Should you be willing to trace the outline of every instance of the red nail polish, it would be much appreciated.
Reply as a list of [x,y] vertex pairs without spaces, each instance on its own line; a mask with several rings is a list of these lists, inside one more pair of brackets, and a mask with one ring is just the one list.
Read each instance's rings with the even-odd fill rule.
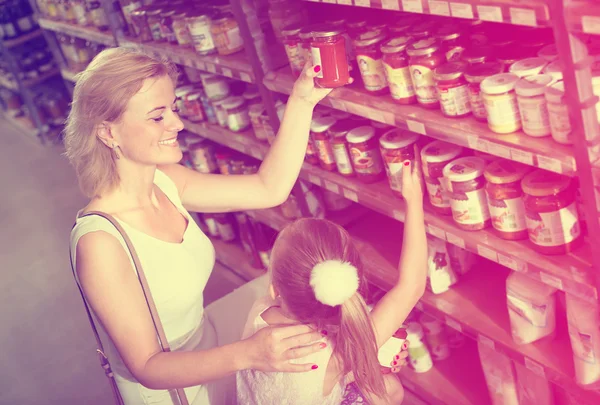
[[327,336],[328,334],[329,333],[325,330],[323,330],[320,332],[323,336]]
[[395,357],[396,360],[399,360],[400,358],[399,354],[398,356],[397,354]]
[[327,344],[325,343],[320,343],[319,347],[322,349],[326,348],[327,346]]
[[393,361],[393,365],[396,366],[398,364],[397,361]]
[[312,370],[314,370],[318,369],[318,365],[314,365],[310,368],[312,368]]
[[[402,350],[406,350],[408,346],[405,342],[402,347]],[[397,356],[398,358],[400,357],[398,356]]]
[[321,68],[318,64],[317,66],[314,66],[314,72],[316,73],[320,72]]
[[409,166],[410,165],[410,161],[405,161],[404,164],[405,166]]

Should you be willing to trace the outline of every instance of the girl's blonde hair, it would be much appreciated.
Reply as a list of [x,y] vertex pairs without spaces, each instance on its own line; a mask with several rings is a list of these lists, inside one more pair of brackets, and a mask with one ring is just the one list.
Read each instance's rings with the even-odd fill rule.
[[104,145],[97,136],[98,129],[103,122],[118,122],[124,112],[129,101],[141,88],[146,79],[155,78],[167,75],[176,83],[177,79],[177,67],[167,60],[159,60],[135,50],[124,48],[111,48],[102,51],[95,57],[85,70],[77,75],[71,108],[66,124],[64,136],[67,157],[75,169],[82,192],[89,198],[96,197],[117,187],[120,180],[116,167],[115,156],[111,149]]
[[[375,334],[366,304],[360,293],[365,287],[363,268],[358,251],[347,231],[335,223],[320,219],[301,219],[289,225],[279,234],[272,251],[270,268],[272,276],[272,283],[293,316],[301,322],[315,325],[326,330],[332,326],[339,331],[334,338],[335,347],[334,354],[342,365],[343,374],[353,372],[359,389],[367,396],[386,397],[386,392],[377,357],[377,347]],[[317,300],[310,284],[311,273],[315,265],[327,260],[338,260],[352,264],[358,269],[359,281],[359,291],[341,305],[333,307],[323,304]]]

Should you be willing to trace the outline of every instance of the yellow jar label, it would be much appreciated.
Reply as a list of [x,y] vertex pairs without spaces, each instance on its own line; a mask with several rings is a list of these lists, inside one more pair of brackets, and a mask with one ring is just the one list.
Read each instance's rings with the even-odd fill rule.
[[387,87],[387,82],[385,72],[384,65],[381,59],[373,59],[367,56],[361,55],[357,55],[357,61],[365,87],[369,91],[377,91]]
[[392,98],[397,99],[402,99],[415,96],[415,91],[412,80],[409,66],[395,69],[386,63],[383,63]]
[[410,70],[417,97],[420,104],[434,104],[438,102],[437,93],[432,70],[424,66],[418,65],[411,65]]

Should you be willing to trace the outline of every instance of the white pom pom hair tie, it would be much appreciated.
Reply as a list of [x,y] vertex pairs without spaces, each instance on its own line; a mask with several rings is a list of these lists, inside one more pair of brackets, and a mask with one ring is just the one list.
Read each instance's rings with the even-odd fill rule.
[[342,304],[356,293],[359,287],[359,280],[357,268],[350,263],[339,260],[329,260],[316,264],[312,270],[310,280],[310,284],[318,301],[326,305],[335,306]]

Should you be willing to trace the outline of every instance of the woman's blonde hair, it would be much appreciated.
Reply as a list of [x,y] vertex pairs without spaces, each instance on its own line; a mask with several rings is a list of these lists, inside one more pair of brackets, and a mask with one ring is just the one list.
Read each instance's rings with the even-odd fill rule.
[[77,75],[71,108],[66,124],[64,136],[67,157],[75,169],[81,190],[87,197],[92,198],[109,191],[118,186],[120,180],[118,175],[113,151],[101,142],[97,135],[98,129],[103,122],[118,122],[132,96],[138,92],[146,79],[168,75],[176,84],[177,78],[177,67],[169,61],[156,59],[136,50],[124,48],[111,48],[102,51],[95,57],[85,70]]
[[[386,398],[385,386],[377,356],[378,349],[375,334],[369,313],[361,292],[365,287],[363,268],[358,251],[347,231],[331,221],[319,219],[301,219],[289,225],[279,234],[272,251],[270,267],[273,285],[294,317],[301,322],[311,324],[326,330],[332,326],[339,331],[334,337],[336,359],[341,362],[343,375],[353,371],[356,383],[366,397],[376,396]],[[357,268],[359,277],[359,291],[341,305],[332,307],[318,301],[310,284],[310,279],[313,268],[318,264],[327,260],[338,260],[349,263]]]

